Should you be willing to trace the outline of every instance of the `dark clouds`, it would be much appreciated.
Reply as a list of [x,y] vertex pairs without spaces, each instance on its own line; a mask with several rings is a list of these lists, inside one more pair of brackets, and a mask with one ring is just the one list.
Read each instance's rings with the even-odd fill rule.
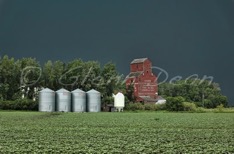
[[61,59],[67,61],[76,58],[81,58],[85,60],[97,60],[104,63],[112,61],[116,63],[120,72],[126,75],[129,70],[129,64],[132,59],[140,57],[148,57],[152,60],[154,65],[164,68],[169,74],[170,78],[179,75],[185,77],[194,74],[198,74],[200,78],[204,75],[213,76],[216,82],[220,83],[224,94],[228,95],[231,101],[234,102],[234,97],[232,94],[234,84],[232,80],[234,77],[233,67],[234,35],[234,4],[232,0],[177,0],[173,1],[169,0],[148,0],[144,1],[130,0],[99,0],[101,1],[91,0],[87,1],[83,0],[21,0],[0,0],[0,49],[1,55],[6,54],[18,58],[31,56],[36,58],[41,61]]

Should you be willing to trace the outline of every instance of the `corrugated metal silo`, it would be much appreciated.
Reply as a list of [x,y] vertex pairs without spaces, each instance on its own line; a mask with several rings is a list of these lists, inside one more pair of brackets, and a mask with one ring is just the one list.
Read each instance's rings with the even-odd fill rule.
[[75,112],[86,112],[86,93],[83,91],[79,89],[77,89],[71,92],[72,96],[72,111]]
[[55,110],[55,92],[52,90],[48,88],[46,88],[42,90],[39,93],[39,111],[44,112],[54,112]]
[[97,91],[93,89],[87,92],[87,111],[90,112],[100,112],[101,110],[101,96],[100,92]]
[[71,93],[65,89],[61,88],[63,89],[61,89],[57,91],[56,92],[56,111],[65,112],[70,112],[71,110]]

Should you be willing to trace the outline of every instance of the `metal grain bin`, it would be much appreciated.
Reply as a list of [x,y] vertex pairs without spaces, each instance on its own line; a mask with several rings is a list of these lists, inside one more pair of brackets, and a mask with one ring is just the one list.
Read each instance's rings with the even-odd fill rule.
[[61,89],[57,91],[56,92],[56,111],[63,112],[70,112],[71,110],[71,93],[65,89],[61,88],[63,89]]
[[86,93],[83,91],[79,89],[77,89],[71,92],[72,96],[72,111],[75,112],[86,112]]
[[87,92],[87,112],[100,112],[101,110],[101,96],[100,92],[97,91],[93,89]]
[[44,112],[54,112],[55,110],[55,92],[52,90],[48,88],[46,88],[42,90],[39,93],[39,111]]

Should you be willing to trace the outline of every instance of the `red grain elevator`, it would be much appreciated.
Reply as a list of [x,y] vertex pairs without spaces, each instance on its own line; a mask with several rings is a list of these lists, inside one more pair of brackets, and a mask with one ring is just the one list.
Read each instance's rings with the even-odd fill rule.
[[157,76],[153,74],[152,69],[152,62],[147,58],[141,58],[139,59],[135,59],[131,62],[130,67],[130,72],[128,76],[126,78],[126,84],[127,88],[130,84],[133,84],[134,90],[134,96],[136,100],[136,101],[143,102],[156,102],[156,98],[158,97],[158,93]]

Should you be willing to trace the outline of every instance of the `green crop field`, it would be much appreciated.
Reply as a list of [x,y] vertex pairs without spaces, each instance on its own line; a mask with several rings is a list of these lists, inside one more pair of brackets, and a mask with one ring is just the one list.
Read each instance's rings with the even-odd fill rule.
[[135,153],[222,153],[234,153],[234,113],[164,113],[160,112],[138,113],[51,113],[29,112],[6,112],[0,111],[0,153]]

